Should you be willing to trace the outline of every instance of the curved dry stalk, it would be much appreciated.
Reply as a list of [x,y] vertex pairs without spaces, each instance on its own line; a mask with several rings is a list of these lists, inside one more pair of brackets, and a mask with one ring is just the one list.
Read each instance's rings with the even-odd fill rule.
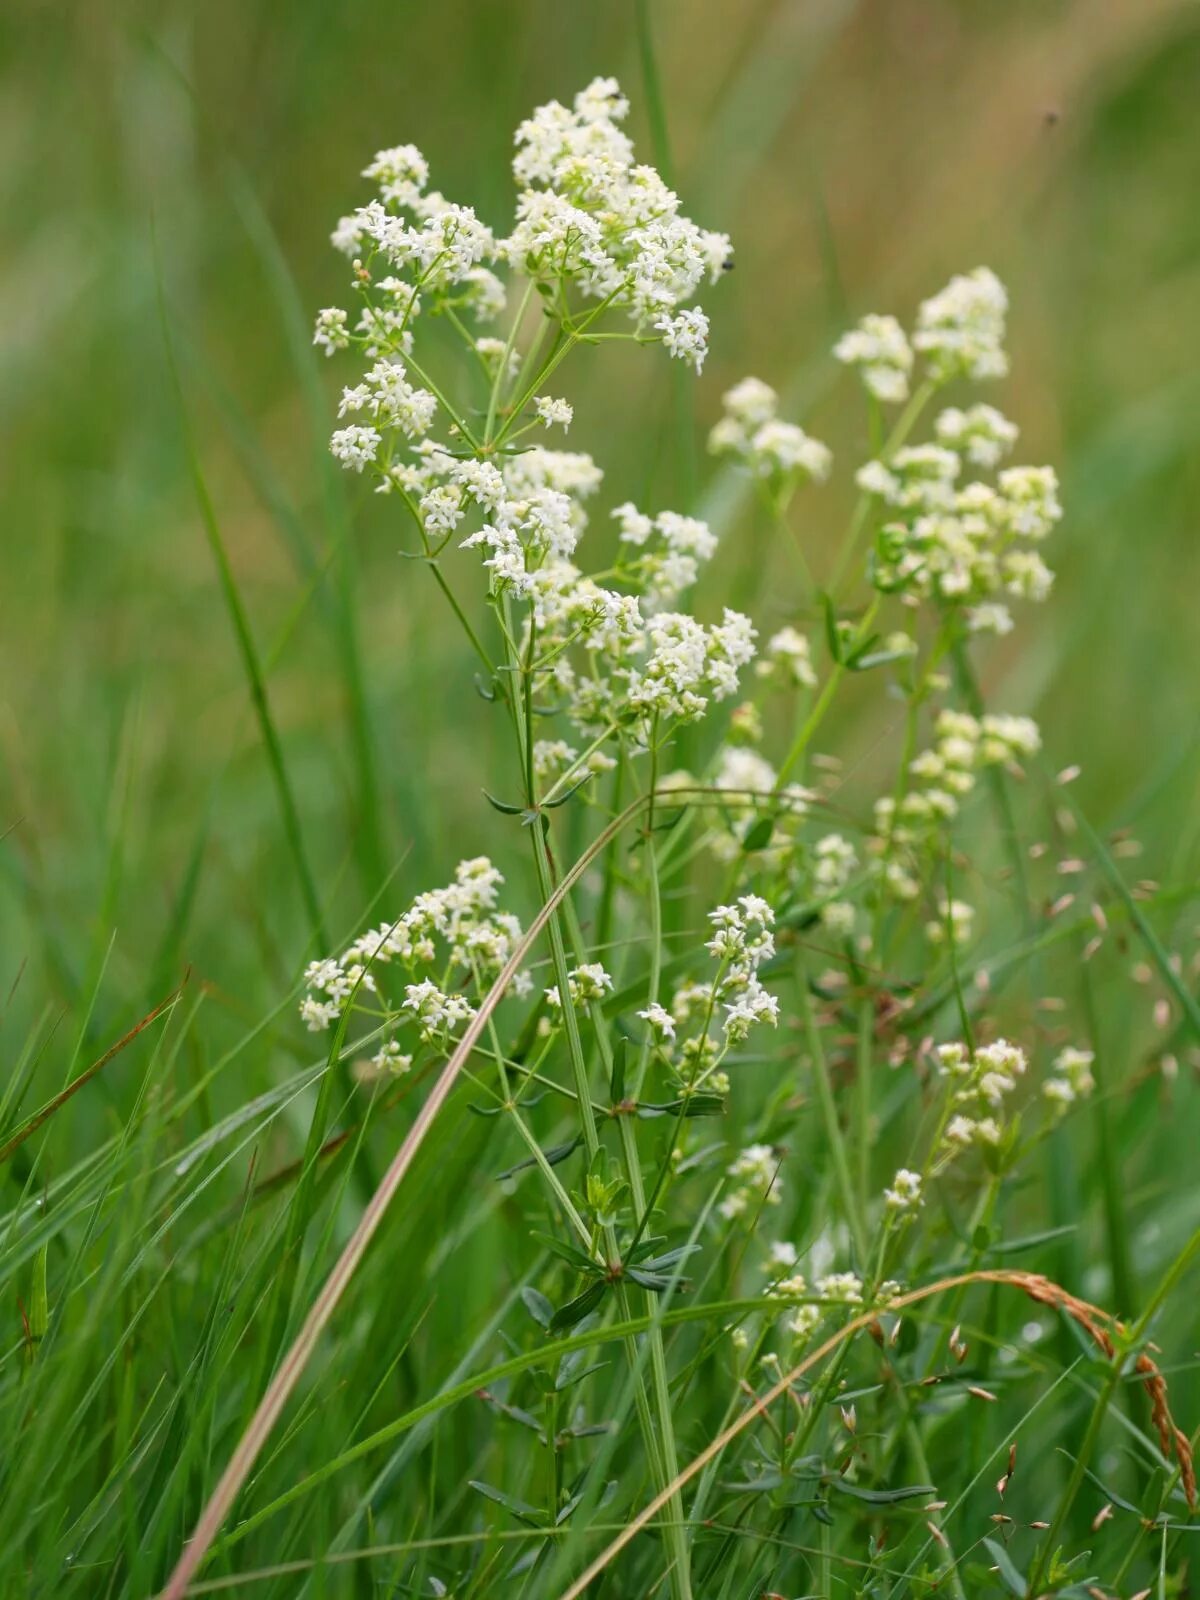
[[[804,1358],[761,1396],[754,1397],[745,1411],[694,1458],[673,1480],[641,1510],[560,1596],[558,1600],[576,1600],[611,1561],[693,1477],[699,1473],[803,1375],[853,1335],[874,1323],[878,1312],[873,1309],[856,1316]],[[1041,1275],[1014,1270],[982,1269],[946,1278],[896,1297],[887,1308],[896,1311],[949,1290],[978,1283],[989,1283],[1017,1287],[1038,1302],[1058,1308],[1075,1320],[1110,1359],[1117,1351],[1109,1328],[1124,1332],[1123,1326],[1107,1312],[1078,1298]],[[1136,1360],[1135,1369],[1142,1376],[1151,1400],[1153,1420],[1165,1455],[1175,1453],[1189,1505],[1194,1506],[1196,1489],[1190,1444],[1168,1411],[1165,1379],[1151,1358],[1143,1351]]]
[[560,904],[599,853],[651,802],[669,797],[673,803],[715,794],[726,802],[732,798],[772,798],[757,791],[693,787],[651,792],[638,798],[606,826],[570,868],[538,912],[464,1032],[329,1275],[267,1389],[202,1512],[191,1536],[157,1600],[180,1600],[201,1565],[369,1245],[428,1132],[490,1017],[533,945]]

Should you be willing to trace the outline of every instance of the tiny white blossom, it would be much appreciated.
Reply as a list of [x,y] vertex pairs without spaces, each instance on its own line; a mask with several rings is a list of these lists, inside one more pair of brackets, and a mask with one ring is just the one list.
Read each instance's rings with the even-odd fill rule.
[[853,1272],[840,1272],[819,1277],[816,1283],[816,1292],[823,1298],[846,1302],[850,1304],[861,1304],[863,1299],[863,1281]]
[[375,459],[381,439],[379,433],[374,427],[353,425],[333,433],[330,445],[331,453],[347,468],[359,473]]
[[905,1212],[918,1208],[922,1202],[922,1179],[921,1175],[908,1169],[901,1168],[896,1173],[891,1186],[884,1191],[884,1198],[887,1209],[897,1212]]
[[331,357],[336,351],[346,349],[349,344],[349,334],[347,326],[347,312],[341,308],[334,307],[322,309],[318,314],[313,335],[313,345],[324,350],[327,357]]
[[565,400],[547,397],[539,397],[535,403],[535,410],[540,421],[547,426],[558,426],[567,432],[573,419],[573,407]]
[[658,1036],[664,1040],[673,1040],[676,1036],[676,1022],[671,1012],[656,1002],[638,1013],[639,1017],[647,1021]]
[[1009,368],[1003,348],[1007,295],[997,276],[987,268],[979,268],[968,274],[955,276],[941,292],[921,304],[913,345],[925,356],[932,377],[941,382],[961,375],[976,381],[1003,377]]
[[674,316],[665,313],[654,321],[654,327],[662,332],[664,345],[671,356],[686,362],[697,372],[701,370],[707,352],[709,324],[706,314],[698,308],[691,308],[680,312]]
[[834,348],[835,359],[859,368],[864,385],[876,398],[887,403],[899,403],[907,398],[913,353],[901,326],[894,317],[869,313],[855,329],[843,335]]

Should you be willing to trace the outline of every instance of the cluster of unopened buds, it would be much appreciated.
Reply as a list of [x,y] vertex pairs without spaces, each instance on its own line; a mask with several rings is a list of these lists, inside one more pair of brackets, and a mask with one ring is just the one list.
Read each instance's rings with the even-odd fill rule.
[[[875,804],[875,833],[867,845],[879,868],[879,881],[890,899],[914,901],[920,893],[923,871],[968,794],[975,788],[978,772],[990,766],[1016,764],[1035,755],[1042,745],[1037,725],[1027,717],[988,714],[978,718],[967,712],[943,709],[935,722],[936,743],[910,761],[904,793],[880,797]],[[943,943],[948,933],[953,942],[961,943],[969,936],[974,911],[965,901],[942,899],[938,916],[926,925],[933,943]]]

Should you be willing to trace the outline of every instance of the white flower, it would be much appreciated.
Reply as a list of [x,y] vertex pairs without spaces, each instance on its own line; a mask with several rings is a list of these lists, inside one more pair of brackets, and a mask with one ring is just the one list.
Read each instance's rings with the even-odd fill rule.
[[853,903],[845,900],[834,900],[822,905],[820,913],[821,925],[835,938],[848,939],[853,936],[857,922],[857,909]]
[[567,432],[573,419],[573,407],[565,400],[547,397],[539,397],[535,402],[535,410],[540,421],[547,426],[558,426]]
[[371,1065],[379,1071],[385,1071],[395,1076],[402,1076],[410,1070],[413,1058],[411,1054],[403,1054],[397,1040],[388,1040],[371,1060]]
[[655,520],[642,513],[630,502],[625,502],[613,509],[611,516],[619,522],[621,540],[639,546],[644,545],[655,531]]
[[777,1025],[779,1013],[779,1004],[777,999],[762,988],[757,979],[751,978],[746,987],[734,1004],[725,1005],[726,1017],[723,1027],[727,1041],[731,1043],[741,1042],[747,1037],[751,1028],[760,1023],[766,1022],[773,1026]]
[[407,185],[417,192],[425,188],[429,175],[428,164],[419,149],[410,143],[377,152],[373,160],[362,172],[362,176],[377,182],[386,196],[394,192],[397,198],[410,192]]
[[374,427],[353,425],[337,431],[332,436],[330,444],[331,453],[348,469],[361,473],[366,465],[374,461],[381,439],[379,432]]
[[318,313],[313,336],[313,345],[324,350],[327,357],[333,356],[334,352],[349,347],[349,336],[346,311],[340,308],[324,308]]
[[985,468],[993,468],[1010,452],[1018,434],[1018,428],[990,405],[978,404],[965,411],[955,407],[944,410],[935,420],[935,432],[941,444],[962,454],[969,463]]
[[533,747],[533,762],[535,774],[543,779],[559,775],[570,767],[577,757],[577,751],[564,740],[536,740]]
[[300,1006],[301,1017],[309,1031],[326,1031],[341,1013],[341,1005],[336,1001],[319,1001],[311,995],[306,995]]
[[955,276],[941,292],[921,304],[913,346],[925,356],[932,377],[940,383],[960,375],[978,381],[1004,376],[1009,368],[1003,346],[1008,296],[998,278],[988,268],[979,268],[968,274]]
[[855,329],[845,334],[834,347],[834,357],[845,364],[857,366],[868,391],[885,403],[899,403],[907,398],[913,354],[902,328],[894,317],[868,313]]
[[1044,539],[1062,517],[1062,507],[1059,501],[1057,475],[1052,467],[1022,467],[1007,468],[999,474],[997,481],[999,496],[995,514],[1003,530],[1015,537],[1036,541]]
[[1094,1052],[1066,1046],[1056,1057],[1052,1065],[1055,1076],[1047,1080],[1043,1086],[1043,1094],[1062,1109],[1080,1099],[1086,1098],[1095,1090],[1095,1081],[1092,1071]]
[[815,859],[813,875],[815,887],[823,894],[831,894],[841,890],[848,882],[857,864],[857,855],[849,841],[840,832],[824,835],[817,843],[814,852]]
[[845,1302],[854,1305],[861,1304],[863,1299],[863,1281],[853,1272],[840,1272],[819,1277],[815,1286],[817,1292],[822,1298]]
[[821,1307],[815,1305],[798,1306],[786,1323],[787,1329],[798,1342],[806,1340],[815,1332],[822,1319]]
[[776,418],[761,425],[750,439],[747,455],[756,470],[764,474],[801,475],[822,483],[828,478],[832,464],[832,453],[826,445],[808,435],[797,425]]
[[811,648],[808,639],[792,626],[786,626],[771,636],[761,658],[756,664],[756,672],[761,678],[781,674],[795,686],[814,687],[817,681],[811,658]]
[[585,999],[600,999],[614,988],[612,977],[600,963],[587,963],[577,968],[569,974],[572,983],[573,997]]
[[722,400],[724,408],[728,415],[748,428],[752,428],[772,419],[776,414],[778,397],[774,389],[756,377],[748,376],[724,393]]
[[460,995],[447,995],[430,979],[406,986],[402,1009],[407,1011],[419,1022],[421,1038],[428,1042],[450,1033],[459,1025],[474,1016],[474,1008]]
[[474,343],[474,349],[486,367],[493,372],[498,370],[502,362],[506,362],[506,377],[513,378],[520,367],[520,352],[514,349],[510,351],[506,341],[492,336],[484,336],[476,339]]
[[656,1002],[636,1014],[648,1022],[658,1037],[664,1041],[674,1040],[676,1036],[676,1022],[671,1012]]
[[966,944],[970,939],[974,916],[974,907],[958,899],[948,900],[944,897],[939,900],[937,919],[926,923],[926,936],[932,944],[938,945],[945,942],[948,924],[951,938],[956,946]]
[[985,602],[967,610],[967,626],[970,631],[976,633],[992,633],[998,636],[1004,636],[1011,632],[1014,625],[1012,616],[1007,606],[997,602]]
[[746,378],[723,395],[725,414],[709,433],[709,450],[716,454],[729,452],[738,456],[758,477],[786,479],[801,477],[822,481],[828,477],[833,458],[827,446],[809,436],[798,425],[779,419],[775,413],[779,398],[770,387],[755,378]]
[[707,352],[709,324],[706,314],[698,308],[690,308],[673,316],[666,313],[654,320],[653,326],[662,332],[664,345],[671,356],[685,361],[693,367],[696,372],[700,372]]
[[909,1211],[918,1208],[922,1203],[922,1175],[907,1169],[900,1168],[896,1173],[891,1187],[887,1188],[884,1193],[885,1204],[888,1210],[899,1212]]
[[465,290],[467,302],[475,318],[484,322],[492,320],[504,311],[507,301],[506,290],[501,280],[489,268],[478,266],[469,269],[463,274],[460,283]]
[[763,1204],[778,1205],[782,1200],[781,1185],[778,1174],[779,1158],[771,1145],[756,1144],[744,1148],[726,1169],[727,1176],[736,1181],[737,1186],[723,1199],[718,1209],[727,1220],[732,1220]]
[[[612,991],[613,980],[601,963],[586,963],[568,973],[569,992],[572,1002],[599,1000]],[[546,997],[552,1008],[561,1009],[562,1002],[557,986],[546,989]]]

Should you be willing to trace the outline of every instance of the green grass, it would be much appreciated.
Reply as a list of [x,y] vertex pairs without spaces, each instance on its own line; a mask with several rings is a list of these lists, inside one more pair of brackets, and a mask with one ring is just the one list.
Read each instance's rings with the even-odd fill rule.
[[[847,320],[872,307],[906,313],[951,271],[987,260],[1011,287],[1014,373],[999,403],[1023,423],[1023,450],[1061,465],[1068,517],[1054,541],[1055,597],[985,659],[987,700],[1038,716],[1048,760],[1005,796],[1020,841],[1048,843],[1018,896],[1006,820],[982,802],[959,830],[956,875],[998,908],[983,948],[917,1000],[919,1025],[945,1037],[978,1003],[981,968],[1004,1032],[1047,1048],[1068,1023],[1097,1046],[1099,1095],[966,1237],[946,1227],[928,1277],[968,1264],[1043,1271],[1136,1324],[1200,1227],[1192,1170],[1198,1106],[1196,646],[1200,224],[1193,201],[1198,20],[1189,6],[829,7],[668,3],[587,7],[186,6],[167,1],[92,11],[14,6],[0,24],[6,78],[3,410],[6,555],[0,634],[0,1279],[0,1595],[142,1597],[162,1585],[285,1350],[431,1087],[422,1077],[372,1101],[351,1085],[355,1037],[323,1056],[294,1016],[302,964],[486,849],[519,884],[530,837],[479,794],[512,773],[503,729],[423,567],[399,560],[397,522],[325,455],[335,382],[308,346],[309,311],[338,293],[327,225],[359,195],[351,176],[378,145],[413,137],[435,163],[435,183],[503,217],[510,127],[535,103],[611,70],[635,93],[641,145],[664,155],[694,215],[735,235],[738,269],[709,297],[715,348],[699,382],[625,347],[600,347],[570,380],[578,438],[607,468],[606,496],[672,504],[695,473],[698,503],[724,536],[704,603],[757,599],[767,624],[782,623],[796,565],[735,477],[704,461],[701,440],[729,381],[760,371],[844,461],[866,449],[859,405],[826,353]],[[257,1596],[558,1594],[657,1488],[639,1440],[639,1383],[656,1388],[651,1340],[632,1371],[619,1341],[652,1326],[641,1299],[603,1335],[545,1334],[530,1289],[566,1299],[572,1277],[530,1234],[556,1216],[529,1155],[511,1120],[472,1114],[481,1094],[465,1080],[436,1121],[216,1544],[199,1589]],[[879,1594],[912,1594],[953,1560],[968,1593],[996,1593],[994,1539],[1023,1578],[1048,1561],[1037,1520],[1128,1593],[1186,1568],[1189,1534],[1146,1532],[1119,1499],[1182,1520],[1140,1390],[1116,1379],[1083,1337],[1011,1294],[977,1289],[915,1311],[903,1390],[871,1339],[859,1340],[813,1408],[833,1429],[851,1396],[899,1486],[935,1483],[951,1556],[907,1501],[872,1579]],[[852,1096],[854,1039],[816,1080],[763,1056],[713,1142],[779,1141],[794,1177],[772,1231],[804,1242],[896,1169],[917,1104],[905,1073],[881,1074],[868,1105]],[[863,1502],[823,1484],[831,1523],[762,1508],[732,1484],[757,1457],[745,1438],[688,1489],[696,1596],[853,1592],[867,1551]],[[757,1302],[748,1261],[678,1294],[661,1317],[680,1465],[740,1412],[719,1332]],[[903,709],[852,682],[822,751],[845,762],[838,807],[858,827],[903,736]],[[1193,1274],[1162,1300],[1151,1327],[1183,1427],[1200,1427]],[[852,505],[845,478],[804,501],[805,555],[827,572]],[[535,1432],[566,1427],[577,1400],[606,1432],[550,1453]],[[529,1526],[529,1516],[577,1482],[585,1502],[560,1532]],[[550,1099],[529,1116],[544,1150],[571,1138],[576,1123]],[[923,1388],[957,1322],[971,1354],[945,1385]],[[699,913],[666,886],[667,963]],[[668,1529],[627,1572],[665,1572]],[[554,821],[565,861],[583,847],[567,807]],[[994,1483],[1020,1444],[999,1534]],[[705,1169],[696,1229],[717,1199],[718,1162]],[[1095,899],[1112,931],[1086,964]],[[651,39],[662,92],[641,90]],[[1054,863],[1077,854],[1087,871],[1064,881]],[[584,1181],[575,1156],[555,1169],[570,1188]],[[528,1577],[509,1572],[524,1550],[542,1552]],[[1077,903],[1047,917],[1066,884]]]

